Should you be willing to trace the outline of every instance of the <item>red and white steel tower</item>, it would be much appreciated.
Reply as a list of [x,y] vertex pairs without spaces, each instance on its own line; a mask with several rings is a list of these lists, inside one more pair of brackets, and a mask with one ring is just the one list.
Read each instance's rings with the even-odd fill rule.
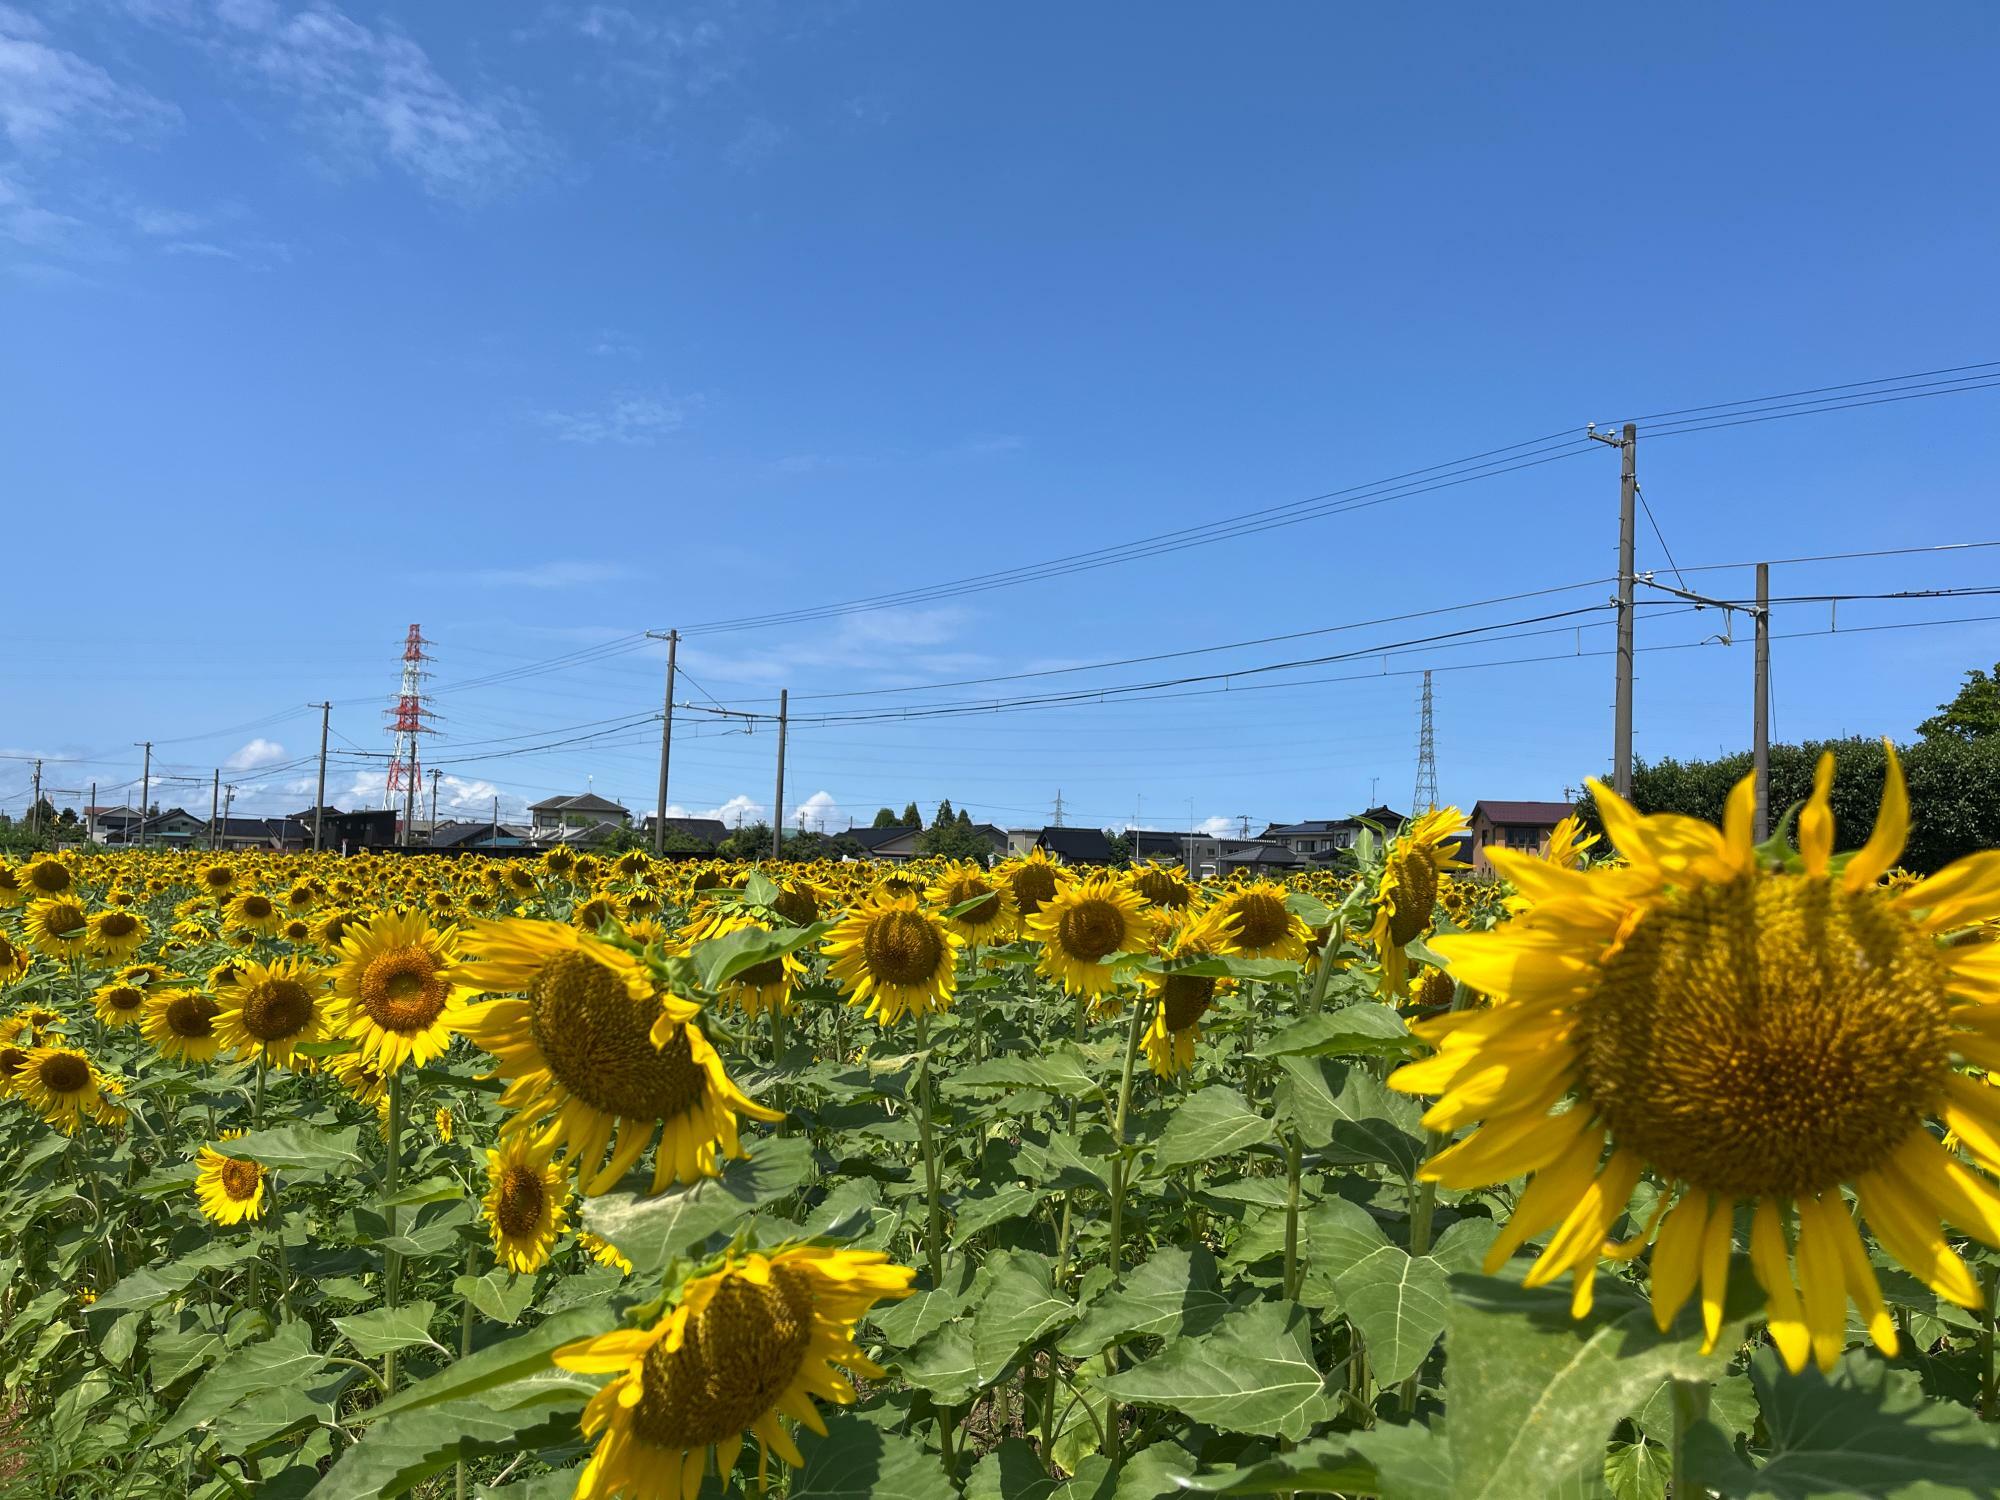
[[410,624],[406,637],[399,693],[394,707],[386,711],[392,733],[392,753],[386,781],[383,807],[397,809],[407,797],[408,789],[420,786],[422,777],[418,736],[434,732],[425,721],[434,716],[426,703],[421,683],[430,676],[423,665],[430,659],[424,648],[431,643],[422,636],[419,624]]

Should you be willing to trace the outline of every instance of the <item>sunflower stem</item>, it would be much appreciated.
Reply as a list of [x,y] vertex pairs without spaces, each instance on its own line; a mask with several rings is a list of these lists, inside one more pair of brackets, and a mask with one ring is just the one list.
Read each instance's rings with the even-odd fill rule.
[[1686,1471],[1686,1439],[1693,1426],[1706,1417],[1711,1389],[1707,1381],[1689,1381],[1677,1379],[1672,1382],[1672,1422],[1670,1452],[1670,1495],[1673,1500],[1691,1500],[1706,1490],[1690,1485]]
[[[401,1138],[404,1105],[401,1070],[391,1071],[387,1082],[388,1096],[387,1134],[382,1191],[386,1237],[393,1238],[397,1233],[398,1209],[388,1201],[399,1191]],[[400,1251],[384,1248],[384,1305],[392,1309],[398,1306],[402,1266]],[[396,1353],[392,1350],[383,1355],[384,1396],[394,1394],[396,1379]]]
[[920,1010],[916,1016],[916,1036],[919,1053],[918,1098],[920,1141],[925,1170],[927,1209],[926,1250],[933,1288],[942,1288],[942,1215],[932,1113],[931,1076],[927,1016]]
[[1284,1140],[1287,1174],[1286,1215],[1284,1242],[1284,1294],[1287,1300],[1295,1300],[1299,1294],[1301,1281],[1298,1251],[1298,1233],[1301,1181],[1301,1147],[1295,1132],[1287,1130]]
[[[1130,1016],[1113,1125],[1111,1216],[1109,1231],[1108,1264],[1113,1287],[1121,1284],[1123,1215],[1128,1166],[1126,1135],[1136,1061],[1148,1009],[1134,997],[1130,1004]],[[1120,1429],[1117,1402],[1109,1402],[1103,1426],[1107,1453],[1114,1470],[1120,1462]],[[1116,1372],[1116,1347],[1105,1354],[1107,1372]]]
[[1978,1344],[1980,1357],[1981,1387],[1980,1414],[1987,1423],[2000,1422],[2000,1372],[1996,1372],[1996,1343],[1995,1339],[1996,1289],[2000,1287],[2000,1269],[1990,1264],[1980,1270],[1984,1304],[1981,1316]]

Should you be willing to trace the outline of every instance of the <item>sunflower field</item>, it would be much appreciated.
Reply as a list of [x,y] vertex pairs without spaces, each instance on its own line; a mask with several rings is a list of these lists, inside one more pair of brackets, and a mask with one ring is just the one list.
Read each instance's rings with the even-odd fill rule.
[[1915,879],[1896,868],[1909,818],[1894,754],[1880,815],[1861,849],[1837,855],[1826,762],[1812,797],[1757,845],[1747,781],[1718,826],[1638,812],[1597,786],[1604,842],[1565,824],[1544,854],[1492,850],[1504,880],[1474,880],[1452,859],[1457,812],[1429,813],[1324,874],[1192,884],[1172,867],[680,863],[559,849],[522,858],[114,850],[36,855],[0,870],[0,1496],[668,1498],[765,1493],[804,1500],[1145,1500],[1177,1494],[1411,1497],[1990,1496],[2000,1492],[1994,1301],[2000,1250],[2000,851]]

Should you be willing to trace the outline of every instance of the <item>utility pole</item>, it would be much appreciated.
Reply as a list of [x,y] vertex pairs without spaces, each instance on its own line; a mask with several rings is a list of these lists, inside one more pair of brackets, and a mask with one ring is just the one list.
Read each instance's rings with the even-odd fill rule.
[[414,816],[417,774],[414,758],[407,767],[403,777],[405,792],[405,802],[401,842],[404,847],[410,846],[412,839],[412,827]]
[[785,779],[785,764],[788,724],[788,689],[781,689],[778,728],[776,788],[772,819],[772,857],[775,861],[781,857],[782,813]]
[[496,794],[492,800],[492,829],[491,836],[492,844],[497,848],[499,840],[499,815],[498,798]]
[[1634,671],[1636,496],[1636,424],[1626,423],[1617,442],[1621,453],[1621,464],[1614,720],[1613,787],[1622,798],[1631,796]]
[[211,815],[208,828],[208,845],[212,852],[218,848],[218,825],[217,818],[220,801],[220,791],[219,768],[214,771],[212,785]]
[[1756,567],[1755,652],[1755,676],[1753,718],[1753,774],[1755,793],[1754,836],[1759,844],[1769,837],[1769,720],[1770,696],[1769,655],[1770,631],[1769,606],[1769,564],[1759,562]]
[[42,759],[38,758],[34,761],[33,776],[33,791],[29,815],[30,835],[34,836],[39,834],[39,809],[41,798]]
[[142,772],[142,792],[139,810],[140,815],[139,836],[140,846],[144,847],[146,840],[145,826],[150,813],[150,760],[151,742],[143,742],[144,754],[144,768]]
[[440,780],[442,773],[440,769],[434,768],[430,771],[431,780],[430,823],[431,833],[434,838],[437,825],[437,808]]
[[[662,728],[654,851],[656,858],[664,853],[665,820],[667,815],[670,759],[678,635],[677,627],[667,632],[665,637],[668,646]],[[654,632],[648,632],[649,637],[659,638]]]
[[1438,794],[1434,732],[1432,680],[1431,671],[1424,671],[1421,701],[1417,773],[1410,814],[1414,818],[1437,808]]
[[90,786],[90,798],[86,813],[86,841],[92,845],[96,844],[95,833],[95,824],[97,800],[97,782],[93,780]]
[[223,808],[221,828],[221,836],[225,846],[227,839],[227,824],[230,819],[235,788],[233,784],[225,784],[223,791]]
[[325,788],[330,718],[330,700],[322,702],[322,731],[319,755],[317,788],[313,827],[313,851],[318,854],[322,847],[322,831],[325,797]]

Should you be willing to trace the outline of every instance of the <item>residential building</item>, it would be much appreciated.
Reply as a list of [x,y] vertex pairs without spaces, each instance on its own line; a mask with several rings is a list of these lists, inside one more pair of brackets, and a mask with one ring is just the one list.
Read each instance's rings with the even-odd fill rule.
[[1481,800],[1475,804],[1471,814],[1470,859],[1475,873],[1489,875],[1496,873],[1487,853],[1489,848],[1502,847],[1545,855],[1555,826],[1564,818],[1575,812],[1575,806],[1565,802]]
[[531,846],[530,829],[512,825],[495,825],[489,820],[481,822],[442,821],[430,831],[426,847],[442,850],[472,849],[493,850],[519,850]]
[[[677,833],[713,849],[729,836],[730,830],[720,819],[692,817],[669,816],[665,821],[670,834]],[[645,814],[640,824],[640,831],[648,842],[649,847],[658,820],[656,814]]]
[[1262,840],[1221,840],[1217,872],[1225,876],[1242,870],[1255,874],[1281,875],[1308,866],[1309,858],[1281,843]]
[[1385,806],[1375,806],[1357,815],[1336,819],[1316,819],[1293,823],[1269,825],[1259,836],[1259,841],[1277,843],[1299,854],[1324,858],[1340,850],[1354,847],[1365,824],[1373,824],[1383,833],[1393,836],[1406,820],[1405,816]]
[[142,819],[143,815],[138,809],[127,806],[90,805],[84,809],[86,836],[92,843],[127,843],[127,835]]
[[1073,865],[1105,865],[1111,863],[1112,851],[1109,839],[1103,830],[1094,828],[1046,826],[1041,831],[1035,844],[1051,856]]
[[[922,856],[921,842],[927,830],[915,827],[895,826],[886,828],[853,827],[839,836],[854,839],[871,858],[901,863]],[[982,823],[973,825],[973,831],[985,838],[992,858],[1004,857],[1010,849],[1009,831],[993,825]]]
[[588,792],[580,795],[551,797],[529,807],[534,835],[538,838],[559,838],[578,842],[574,837],[608,822],[615,828],[629,827],[631,822],[630,810],[615,802]]

